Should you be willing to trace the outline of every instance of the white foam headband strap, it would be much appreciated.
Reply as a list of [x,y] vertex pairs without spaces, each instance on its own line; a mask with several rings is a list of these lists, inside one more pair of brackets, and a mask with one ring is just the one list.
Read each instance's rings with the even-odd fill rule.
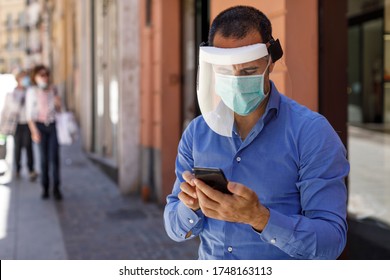
[[211,64],[222,65],[232,65],[244,63],[256,60],[261,58],[269,54],[266,45],[258,43],[258,44],[235,48],[219,48],[215,47],[205,46],[200,47],[199,57],[200,61],[203,61]]

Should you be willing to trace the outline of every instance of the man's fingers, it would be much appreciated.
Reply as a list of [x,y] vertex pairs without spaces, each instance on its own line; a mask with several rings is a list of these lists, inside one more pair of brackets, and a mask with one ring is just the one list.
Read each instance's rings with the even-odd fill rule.
[[178,197],[186,206],[190,208],[194,207],[195,203],[195,199],[187,194],[183,192],[180,192],[178,195]]
[[188,184],[190,183],[185,182],[180,184],[180,188],[182,191],[183,192],[195,199],[197,198],[196,189],[192,186]]
[[226,195],[219,191],[214,189],[210,186],[209,186],[202,181],[198,179],[195,179],[194,182],[197,188],[201,190],[205,195],[213,200],[218,202],[223,200],[225,196]]
[[198,188],[197,191],[197,193],[199,205],[202,209],[211,209],[215,210],[219,208],[219,203],[213,200],[205,194]]
[[245,186],[239,183],[233,182],[229,182],[228,184],[228,188],[232,193],[236,195],[244,198],[248,200],[251,198],[252,198],[254,192],[252,190]]
[[183,179],[189,184],[192,186],[195,186],[193,181],[195,178],[193,174],[189,171],[184,171],[182,174]]

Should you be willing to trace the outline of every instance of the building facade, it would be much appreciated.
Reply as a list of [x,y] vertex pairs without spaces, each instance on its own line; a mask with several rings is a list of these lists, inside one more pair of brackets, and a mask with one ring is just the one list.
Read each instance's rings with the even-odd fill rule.
[[[210,22],[219,12],[228,7],[239,4],[251,5],[265,12],[273,22],[274,34],[282,43],[285,53],[282,63],[278,63],[271,77],[281,91],[314,110],[320,110],[320,95],[319,86],[321,82],[320,68],[318,63],[320,55],[318,28],[320,5],[318,1],[301,0],[293,5],[290,1],[261,1],[163,0],[146,0],[118,1],[114,0],[74,1],[52,1],[68,3],[62,17],[69,16],[64,28],[72,33],[66,39],[69,52],[67,62],[56,61],[55,57],[63,57],[57,52],[65,45],[58,39],[52,40],[54,66],[68,64],[73,76],[64,76],[64,82],[73,81],[66,89],[68,103],[78,116],[81,124],[83,145],[93,160],[100,164],[117,183],[123,192],[140,192],[144,198],[164,203],[166,195],[170,192],[175,178],[174,166],[178,143],[182,132],[190,121],[199,114],[196,99],[196,81],[198,46],[202,41],[206,41]],[[341,131],[346,132],[346,119],[337,118]],[[54,26],[60,21],[54,20],[53,30],[58,30]],[[55,31],[52,36],[56,37],[61,32]],[[299,16],[305,11],[307,16]]]
[[26,0],[16,0],[12,1],[8,0],[0,0],[0,73],[11,73],[14,68],[25,64],[25,51],[27,42],[26,19]]
[[135,192],[139,189],[140,173],[139,149],[140,137],[140,81],[139,76],[140,62],[139,58],[140,40],[138,23],[139,19],[139,1],[95,0],[78,1],[79,26],[78,30],[79,46],[77,50],[78,75],[74,75],[78,82],[78,96],[74,97],[76,111],[80,121],[83,146],[93,160],[103,168],[117,184],[123,193]]

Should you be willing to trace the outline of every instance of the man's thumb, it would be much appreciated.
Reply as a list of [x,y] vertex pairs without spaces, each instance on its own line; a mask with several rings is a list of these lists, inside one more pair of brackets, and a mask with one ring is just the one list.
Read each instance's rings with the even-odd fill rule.
[[246,199],[250,199],[252,195],[253,191],[249,188],[242,184],[234,182],[229,182],[228,187],[229,190],[234,194],[245,198]]

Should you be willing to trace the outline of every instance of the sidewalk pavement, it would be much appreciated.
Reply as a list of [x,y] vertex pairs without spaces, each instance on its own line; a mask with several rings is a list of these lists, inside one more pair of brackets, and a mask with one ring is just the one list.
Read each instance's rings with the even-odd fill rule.
[[349,179],[349,212],[354,215],[357,219],[373,218],[389,226],[390,227],[390,140],[390,134],[351,126],[349,126],[349,134],[348,151],[351,168]]
[[[61,167],[62,187],[64,200],[60,202],[55,201],[52,197],[48,200],[40,199],[41,191],[39,182],[29,182],[27,173],[22,174],[22,178],[7,183],[12,177],[12,170],[2,176],[0,184],[0,259],[52,259],[56,260],[69,259],[95,259],[120,260],[153,259],[197,259],[198,240],[192,240],[182,243],[177,243],[169,239],[165,232],[163,225],[163,207],[153,203],[144,204],[138,196],[125,196],[121,195],[116,185],[92,163],[82,151],[79,142],[69,146],[61,146]],[[12,159],[8,158],[8,165],[12,166]],[[12,151],[12,144],[7,149]]]
[[371,124],[367,129],[359,127],[349,126],[349,134],[348,153],[351,166],[351,171],[349,177],[349,198],[348,202],[349,220],[348,242],[350,259],[390,259],[390,190],[389,186],[390,178],[390,133],[384,133],[386,129],[379,130],[379,125],[376,126],[374,131]]

